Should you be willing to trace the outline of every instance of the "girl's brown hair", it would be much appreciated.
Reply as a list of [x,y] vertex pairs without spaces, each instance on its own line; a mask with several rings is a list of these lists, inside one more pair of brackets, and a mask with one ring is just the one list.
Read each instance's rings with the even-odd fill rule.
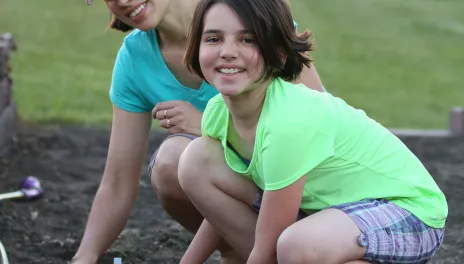
[[298,77],[305,65],[309,67],[312,61],[307,52],[312,51],[313,43],[309,40],[311,36],[310,32],[306,31],[299,36],[296,32],[289,6],[282,0],[200,0],[195,10],[193,21],[190,28],[188,44],[186,54],[184,61],[189,71],[193,72],[202,78],[204,78],[199,62],[199,50],[204,24],[204,17],[207,11],[215,4],[221,3],[225,4],[235,12],[244,25],[246,29],[250,30],[254,36],[257,45],[264,62],[264,72],[260,79],[267,79],[271,77],[280,77],[288,81],[293,81]]

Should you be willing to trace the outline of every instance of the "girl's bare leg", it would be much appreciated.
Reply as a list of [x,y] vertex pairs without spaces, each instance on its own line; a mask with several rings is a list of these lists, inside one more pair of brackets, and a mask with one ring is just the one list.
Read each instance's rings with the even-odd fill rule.
[[[182,153],[191,141],[191,139],[180,136],[168,138],[160,147],[152,171],[151,182],[165,211],[175,220],[185,228],[191,232],[196,233],[203,220],[203,217],[194,206],[182,189],[179,183],[178,172],[178,163]],[[221,252],[221,264],[239,264],[238,255],[223,241],[219,243],[219,249]]]
[[[257,218],[257,214],[249,207],[254,201],[256,194],[256,187],[254,183],[232,171],[225,162],[223,148],[219,141],[204,137],[194,140],[183,153],[179,165],[179,177],[182,188],[202,215],[243,259],[247,259],[254,245],[254,235]],[[341,264],[365,264],[369,262],[360,261],[366,250],[357,243],[361,232],[350,217],[341,211],[334,209],[328,209],[312,215],[293,224],[282,233],[277,243],[278,264],[296,263]]]
[[255,184],[243,176],[237,174],[231,170],[224,160],[224,151],[219,141],[204,137],[193,140],[183,153],[180,160],[178,173],[181,186],[190,199],[198,210],[216,230],[219,234],[243,259],[247,259],[254,245],[254,238],[257,215],[249,206],[254,202],[257,190]]
[[280,236],[277,243],[277,255],[279,264],[298,263],[338,264],[342,263],[351,264],[355,264],[368,263],[364,261],[359,261],[365,254],[365,248],[358,245],[358,240],[361,232],[353,220],[348,215],[341,211],[336,209],[327,209],[314,214],[299,221],[287,228]]

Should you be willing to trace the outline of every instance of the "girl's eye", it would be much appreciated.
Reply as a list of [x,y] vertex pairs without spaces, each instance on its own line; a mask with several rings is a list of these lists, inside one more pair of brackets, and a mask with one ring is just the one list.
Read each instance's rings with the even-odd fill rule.
[[216,37],[208,37],[206,40],[206,42],[215,43],[219,42],[220,40],[220,38]]
[[253,38],[249,37],[244,37],[243,39],[242,37],[242,42],[246,43],[247,44],[254,44],[255,42]]

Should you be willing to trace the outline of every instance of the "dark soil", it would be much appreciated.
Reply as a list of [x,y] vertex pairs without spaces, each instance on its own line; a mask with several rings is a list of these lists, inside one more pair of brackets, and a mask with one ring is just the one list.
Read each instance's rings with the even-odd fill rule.
[[[98,187],[105,164],[110,130],[76,127],[46,129],[25,129],[11,142],[11,147],[4,158],[0,158],[0,193],[17,190],[20,183],[27,175],[38,176],[46,193],[42,199],[30,202],[12,201],[0,201],[0,238],[7,251],[11,264],[36,263],[67,263],[76,251],[85,225],[92,200]],[[160,206],[146,176],[146,163],[144,167],[139,196],[131,218],[117,241],[99,263],[112,263],[113,257],[123,257],[123,263],[178,263],[192,236],[169,218]],[[404,140],[424,163],[433,175],[447,196],[449,204],[449,216],[445,241],[443,247],[431,263],[464,263],[464,166],[464,143],[462,139],[416,138],[409,138]],[[166,135],[153,133],[147,158]]]

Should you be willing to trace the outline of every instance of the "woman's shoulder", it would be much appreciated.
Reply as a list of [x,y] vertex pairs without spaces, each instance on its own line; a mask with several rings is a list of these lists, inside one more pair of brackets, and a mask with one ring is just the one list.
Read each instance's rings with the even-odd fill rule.
[[124,52],[128,53],[132,55],[142,54],[147,52],[151,52],[154,50],[153,47],[158,47],[158,43],[156,34],[156,30],[154,29],[148,31],[144,31],[136,29],[124,37],[123,42],[119,51],[120,53]]
[[136,29],[124,37],[122,44],[118,50],[115,65],[115,69],[121,69],[126,75],[130,72],[133,74],[143,74],[148,71],[153,71],[153,65],[159,65],[152,62],[162,59],[157,49],[158,46],[156,36],[156,32],[154,29],[149,31],[143,31]]

